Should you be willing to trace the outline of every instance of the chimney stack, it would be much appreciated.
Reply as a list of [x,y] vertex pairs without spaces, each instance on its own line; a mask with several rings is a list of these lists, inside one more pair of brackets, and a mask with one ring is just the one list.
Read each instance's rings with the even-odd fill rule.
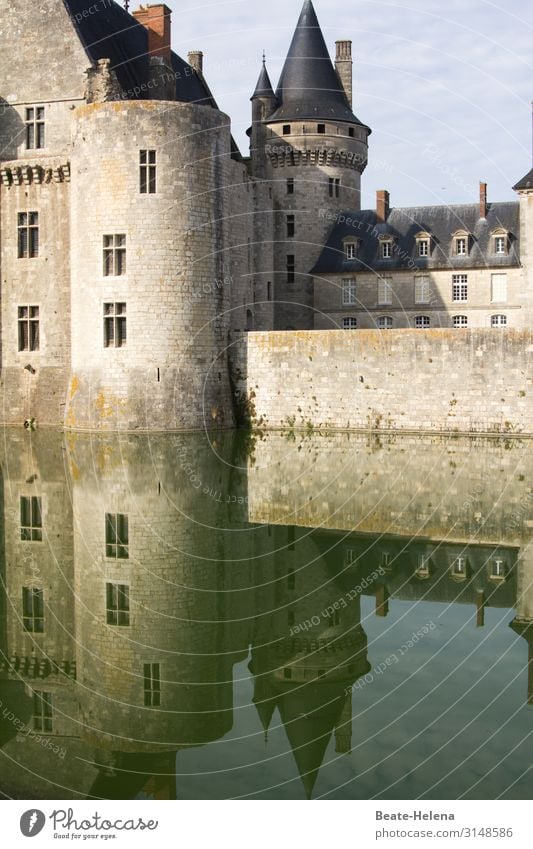
[[378,223],[382,223],[386,221],[388,217],[390,209],[390,196],[388,190],[378,190],[376,194],[376,218]]
[[193,51],[189,51],[188,56],[188,62],[191,67],[196,71],[199,76],[203,76],[203,52],[198,50]]
[[335,67],[344,89],[351,109],[352,105],[352,40],[343,40],[341,41],[336,41],[336,54]]
[[487,198],[487,184],[481,181],[479,185],[480,189],[479,203],[480,209],[480,218],[486,218],[488,209]]
[[163,4],[157,4],[153,5],[142,6],[132,13],[134,18],[148,30],[148,51],[151,56],[155,56],[162,57],[167,64],[171,65],[171,9]]

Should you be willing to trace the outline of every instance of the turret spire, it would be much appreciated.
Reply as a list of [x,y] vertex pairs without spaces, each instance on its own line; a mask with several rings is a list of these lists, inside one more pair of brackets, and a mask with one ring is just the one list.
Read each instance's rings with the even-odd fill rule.
[[262,66],[256,87],[251,99],[262,97],[268,97],[275,100],[275,96],[271,82],[266,67],[266,57],[263,50]]

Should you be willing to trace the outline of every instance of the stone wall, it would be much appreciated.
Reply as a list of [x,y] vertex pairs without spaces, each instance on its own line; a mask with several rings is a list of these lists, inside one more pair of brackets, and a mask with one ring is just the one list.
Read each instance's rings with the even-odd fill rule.
[[253,403],[253,423],[266,428],[413,431],[526,434],[533,435],[532,340],[531,331],[459,330],[346,331],[311,331],[260,333],[247,334],[247,392]]

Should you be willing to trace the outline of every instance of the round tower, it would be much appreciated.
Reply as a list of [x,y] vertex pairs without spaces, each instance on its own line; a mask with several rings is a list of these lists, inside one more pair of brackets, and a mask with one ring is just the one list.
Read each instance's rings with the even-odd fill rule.
[[78,108],[74,117],[72,160],[71,256],[72,266],[72,371],[66,409],[66,427],[90,429],[176,429],[233,424],[225,349],[225,312],[229,305],[228,288],[220,284],[224,277],[224,215],[222,191],[230,150],[229,118],[213,108],[178,102],[144,100],[96,103]]
[[[263,161],[264,177],[271,181],[275,221],[275,310],[274,325],[276,329],[304,329],[313,327],[312,269],[325,244],[336,214],[343,210],[360,210],[360,179],[367,162],[369,128],[356,117],[351,108],[351,43],[342,41],[342,60],[337,71],[331,61],[312,3],[305,1],[281,75],[275,97],[275,108],[263,120],[264,150],[257,150],[256,156]],[[265,109],[268,101],[253,100]],[[255,137],[259,143],[260,133],[255,129]]]

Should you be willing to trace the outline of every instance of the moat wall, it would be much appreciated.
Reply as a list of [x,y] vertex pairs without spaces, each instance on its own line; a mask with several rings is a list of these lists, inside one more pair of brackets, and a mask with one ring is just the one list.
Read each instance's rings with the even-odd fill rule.
[[309,331],[250,333],[247,339],[246,387],[254,426],[261,428],[371,430],[533,434],[532,331],[496,331],[492,330],[407,330]]

